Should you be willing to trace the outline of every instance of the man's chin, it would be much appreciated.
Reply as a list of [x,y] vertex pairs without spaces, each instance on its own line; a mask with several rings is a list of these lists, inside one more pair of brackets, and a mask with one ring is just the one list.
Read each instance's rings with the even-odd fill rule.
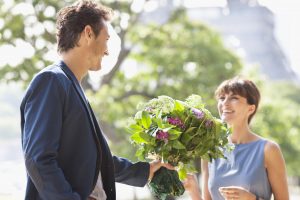
[[99,71],[101,69],[101,65],[93,67],[92,67],[88,70],[93,71]]

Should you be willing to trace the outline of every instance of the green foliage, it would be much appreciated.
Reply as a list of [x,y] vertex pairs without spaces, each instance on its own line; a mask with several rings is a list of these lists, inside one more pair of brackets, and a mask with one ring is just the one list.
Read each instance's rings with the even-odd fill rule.
[[[12,81],[24,83],[24,87],[27,85],[36,73],[53,62],[57,56],[55,42],[56,44],[55,31],[56,14],[62,7],[73,4],[76,0],[67,0],[63,1],[51,0],[45,0],[41,1],[37,0],[12,0],[5,3],[0,2],[0,47],[3,45],[8,45],[13,48],[17,47],[20,41],[27,44],[28,49],[23,49],[23,51],[32,51],[32,55],[23,58],[19,61],[11,62],[0,67],[0,80],[8,82]],[[113,24],[119,34],[122,34],[121,39],[124,40],[126,35],[126,31],[133,23],[140,14],[132,12],[130,8],[132,1],[119,1],[105,0],[100,2],[114,9],[115,13]],[[130,17],[128,27],[121,27],[120,23],[125,18]],[[1,22],[5,23],[1,27]]]
[[[65,1],[43,0],[45,1],[29,0],[24,1],[18,0],[12,0],[11,4],[6,3],[5,6],[0,6],[0,18],[4,20],[4,25],[0,29],[0,46],[5,45],[9,45],[12,47],[16,47],[20,41],[28,45],[27,49],[23,49],[23,51],[31,51],[33,48],[32,56],[23,58],[20,62],[15,62],[12,64],[5,64],[4,66],[0,66],[0,80],[5,81],[18,81],[27,84],[32,78],[35,73],[52,62],[48,52],[52,49],[55,53],[55,14],[61,7],[69,3],[69,1]],[[21,8],[27,8],[24,10]]]
[[[127,130],[131,133],[131,140],[138,148],[136,155],[140,160],[158,159],[178,167],[179,175],[174,171],[163,169],[156,174],[150,184],[150,188],[159,199],[164,199],[169,195],[179,196],[185,191],[178,178],[185,178],[187,174],[196,171],[191,167],[197,158],[209,159],[218,158],[224,158],[223,152],[230,149],[227,138],[229,133],[225,125],[221,123],[218,119],[214,118],[208,110],[206,110],[200,96],[192,95],[183,102],[175,100],[168,96],[160,96],[151,100],[144,104],[131,121]],[[197,108],[193,107],[195,104]]]
[[[178,101],[166,96],[160,96],[149,101],[139,110],[129,125],[127,130],[131,133],[131,141],[138,146],[139,149],[136,155],[143,160],[148,159],[149,156],[168,162],[175,166],[178,166],[188,172],[188,167],[197,158],[207,158],[209,159],[223,157],[222,149],[229,149],[227,137],[228,135],[228,130],[219,120],[213,117],[209,111],[205,109],[200,96],[192,95],[184,102]],[[191,107],[198,104],[198,108]]]
[[165,169],[167,168],[161,167],[156,173],[155,171],[155,175],[149,184],[150,186],[151,191],[155,194],[156,198],[163,200],[167,199],[167,197],[171,195],[174,196],[179,196],[183,194],[185,190],[183,185],[179,180],[178,173],[177,175],[176,171]]
[[138,50],[134,51],[131,55],[132,58],[143,64],[144,72],[137,75],[142,75],[144,79],[154,79],[156,83],[153,88],[146,88],[150,92],[154,90],[158,94],[173,94],[180,98],[187,96],[193,93],[201,93],[204,99],[211,99],[212,93],[221,80],[225,80],[238,72],[241,67],[239,60],[229,51],[224,47],[219,34],[202,24],[188,19],[183,10],[176,10],[171,18],[169,22],[163,25],[151,24],[147,26],[143,25],[135,26],[130,33],[131,42],[136,45]]
[[287,165],[288,175],[300,176],[299,159],[295,159],[300,153],[300,149],[299,145],[300,141],[300,108],[299,99],[300,87],[289,83],[278,82],[278,83],[271,82],[271,83],[266,82],[262,88],[262,99],[261,106],[256,115],[252,124],[255,131],[259,134],[278,143],[280,146],[284,156]]

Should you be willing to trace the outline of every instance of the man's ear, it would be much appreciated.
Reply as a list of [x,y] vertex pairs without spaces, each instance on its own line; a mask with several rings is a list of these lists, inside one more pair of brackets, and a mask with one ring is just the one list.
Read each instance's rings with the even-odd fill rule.
[[86,39],[89,40],[92,38],[93,32],[92,27],[90,25],[86,25],[83,31],[83,34]]

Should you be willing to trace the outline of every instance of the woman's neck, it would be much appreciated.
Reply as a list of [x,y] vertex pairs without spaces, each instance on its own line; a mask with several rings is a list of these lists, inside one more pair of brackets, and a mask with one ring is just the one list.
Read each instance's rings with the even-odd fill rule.
[[251,130],[248,124],[246,125],[240,125],[232,126],[232,133],[229,137],[229,139],[232,143],[241,144],[247,143],[253,141],[257,139],[257,137]]

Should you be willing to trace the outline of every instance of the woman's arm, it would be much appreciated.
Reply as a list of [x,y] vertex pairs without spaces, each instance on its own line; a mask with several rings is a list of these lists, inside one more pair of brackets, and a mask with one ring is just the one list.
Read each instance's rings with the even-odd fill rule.
[[199,189],[199,186],[196,176],[191,174],[188,174],[186,179],[183,183],[186,191],[188,192],[190,197],[191,197],[191,200],[202,200],[201,195],[201,193]]
[[289,199],[289,195],[288,188],[286,171],[285,162],[279,146],[279,145],[274,142],[268,141],[265,146],[264,152],[265,158],[265,166],[267,170],[269,180],[275,200],[287,200]]
[[201,161],[201,165],[202,181],[202,196],[204,199],[205,200],[211,200],[211,196],[208,189],[208,180],[209,176],[208,165],[208,161],[202,160]]

